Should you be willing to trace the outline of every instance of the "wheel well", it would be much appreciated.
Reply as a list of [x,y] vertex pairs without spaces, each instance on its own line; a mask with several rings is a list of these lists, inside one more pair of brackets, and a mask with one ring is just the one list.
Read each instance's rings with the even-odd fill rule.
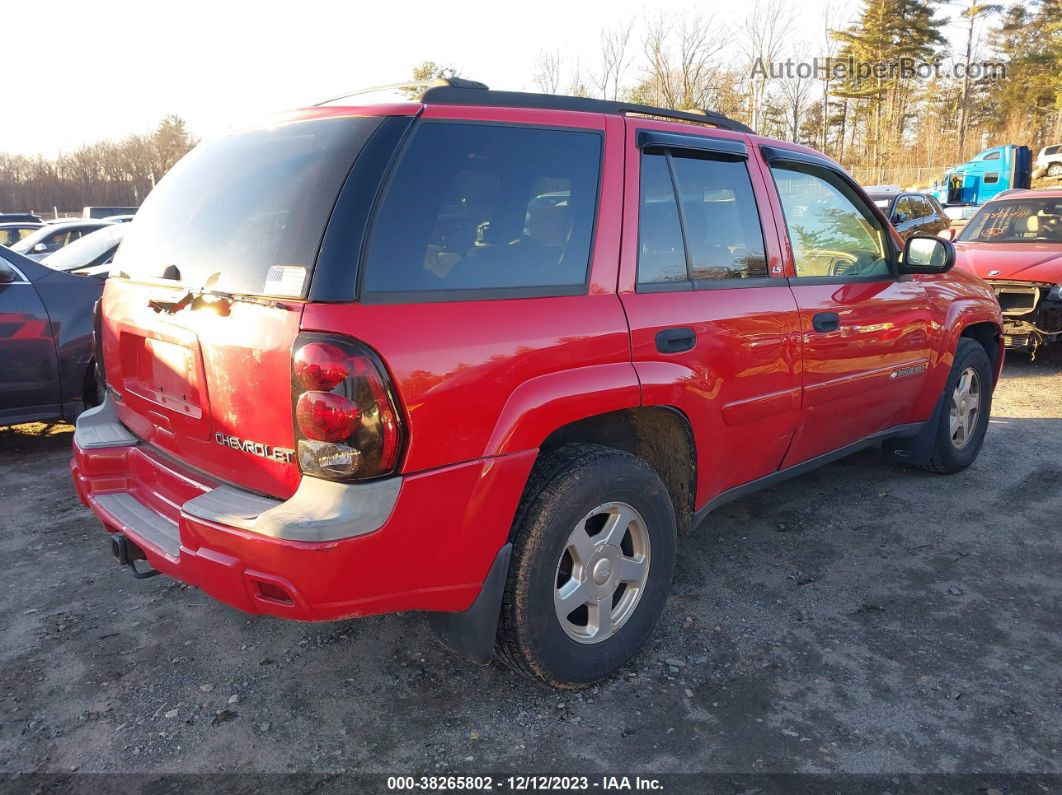
[[676,512],[676,523],[680,534],[690,530],[694,509],[696,459],[692,430],[686,416],[677,410],[667,407],[641,407],[611,412],[582,419],[561,427],[552,432],[540,446],[541,450],[551,449],[566,443],[578,442],[598,444],[627,452],[644,460],[658,473],[667,488]]
[[960,336],[971,338],[980,344],[985,350],[992,364],[994,373],[998,358],[1002,351],[1000,343],[1000,331],[994,323],[985,322],[971,325],[963,329]]

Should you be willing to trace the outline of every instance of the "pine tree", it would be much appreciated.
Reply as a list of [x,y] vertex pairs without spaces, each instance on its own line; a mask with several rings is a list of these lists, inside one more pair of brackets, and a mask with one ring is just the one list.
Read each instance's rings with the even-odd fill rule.
[[856,122],[866,126],[867,160],[871,166],[883,165],[901,144],[904,120],[908,117],[912,78],[904,74],[904,68],[932,60],[945,40],[941,31],[943,20],[935,17],[935,0],[864,0],[862,12],[857,23],[846,30],[833,33],[842,46],[838,56],[841,63],[853,62],[855,66],[839,89],[833,94],[856,100]]

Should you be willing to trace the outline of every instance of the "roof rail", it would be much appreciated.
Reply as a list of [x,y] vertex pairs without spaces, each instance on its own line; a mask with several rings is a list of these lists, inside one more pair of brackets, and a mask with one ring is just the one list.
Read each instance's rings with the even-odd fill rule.
[[438,87],[451,87],[465,89],[475,89],[488,90],[488,86],[477,81],[455,78],[439,78],[409,81],[400,83],[386,84],[365,88],[350,92],[316,103],[315,106],[327,105],[351,97],[381,92],[401,92],[406,93],[411,101],[422,101],[422,97],[428,90]]
[[720,113],[700,109],[676,110],[631,103],[561,95],[491,90],[481,82],[459,78],[450,78],[410,82],[376,87],[344,95],[318,104],[330,104],[349,97],[381,91],[401,91],[408,94],[411,100],[429,104],[477,105],[577,111],[595,113],[650,116],[707,124],[723,129],[753,134],[751,128]]

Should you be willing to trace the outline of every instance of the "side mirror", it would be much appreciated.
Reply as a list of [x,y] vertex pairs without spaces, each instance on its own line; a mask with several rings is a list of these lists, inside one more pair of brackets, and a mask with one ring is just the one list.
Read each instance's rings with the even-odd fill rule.
[[954,266],[956,256],[954,247],[950,240],[924,235],[912,235],[906,242],[900,267],[900,272],[910,274],[941,274],[946,272]]
[[46,252],[48,249],[47,245],[43,242],[35,244],[32,250],[35,253],[39,253]]

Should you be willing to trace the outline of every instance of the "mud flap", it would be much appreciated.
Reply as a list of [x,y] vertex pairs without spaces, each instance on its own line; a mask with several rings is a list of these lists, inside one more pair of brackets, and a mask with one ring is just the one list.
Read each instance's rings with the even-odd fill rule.
[[497,628],[513,544],[507,543],[499,550],[483,584],[480,594],[468,609],[462,612],[439,612],[430,614],[429,623],[437,638],[452,651],[477,663],[487,664],[493,656]]
[[886,440],[883,444],[882,449],[900,463],[913,466],[924,465],[929,462],[942,413],[945,409],[945,401],[946,395],[942,394],[932,414],[915,436],[907,438],[895,438]]

